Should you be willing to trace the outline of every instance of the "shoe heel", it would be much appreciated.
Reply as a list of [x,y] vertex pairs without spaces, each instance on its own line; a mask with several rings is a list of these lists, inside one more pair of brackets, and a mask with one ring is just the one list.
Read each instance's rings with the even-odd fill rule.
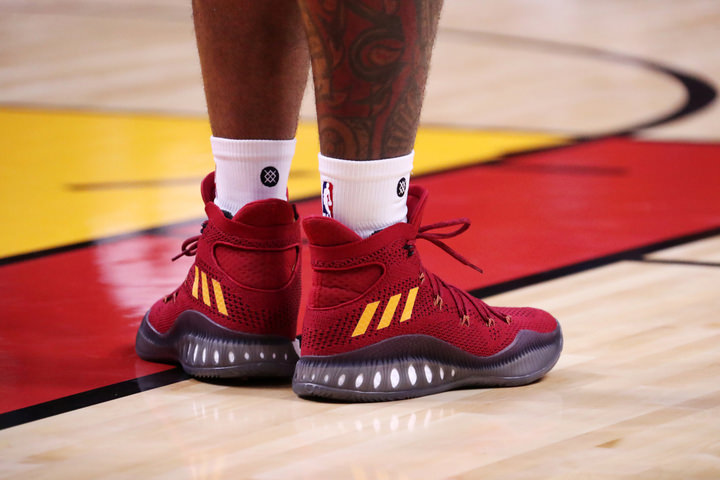
[[280,336],[246,334],[232,331],[216,324],[199,312],[187,311],[180,315],[170,331],[160,335],[147,321],[147,315],[143,320],[136,336],[136,353],[145,360],[168,363],[180,364],[185,372],[195,377],[212,378],[292,377],[298,357],[291,340]]
[[294,372],[295,364],[298,358],[290,341],[275,343],[264,342],[260,339],[252,343],[242,340],[233,340],[209,338],[191,334],[186,336],[180,347],[179,362],[184,370],[189,374],[196,377],[217,378],[272,377],[291,377]]

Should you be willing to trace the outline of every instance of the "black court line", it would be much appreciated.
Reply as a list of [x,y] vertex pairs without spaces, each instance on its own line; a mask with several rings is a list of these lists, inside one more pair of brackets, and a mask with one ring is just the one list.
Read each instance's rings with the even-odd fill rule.
[[[580,141],[570,140],[565,144],[541,147],[505,154],[493,160],[479,160],[475,163],[460,166],[413,176],[415,180],[452,174],[465,170],[476,168],[506,168],[516,170],[533,171],[544,174],[563,174],[609,176],[622,176],[625,171],[621,168],[587,167],[576,165],[529,165],[511,164],[506,162],[517,158],[540,153],[566,149],[605,139],[605,137],[591,140],[587,139]],[[24,261],[36,259],[52,255],[129,239],[145,235],[160,235],[177,237],[171,233],[174,229],[195,225],[200,226],[206,217],[198,217],[190,219],[162,225],[94,239],[0,258],[0,267]],[[295,204],[316,200],[319,196],[311,196],[291,200]],[[648,140],[647,143],[666,143],[676,145],[683,145],[687,142],[661,142]],[[715,145],[715,143],[704,142],[696,143],[688,142],[688,144]]]
[[572,164],[540,164],[494,163],[487,166],[490,167],[500,167],[508,171],[522,171],[534,173],[548,174],[598,176],[625,176],[628,170],[627,168]]
[[646,263],[651,263],[673,265],[697,266],[702,267],[713,267],[717,268],[720,267],[720,262],[695,261],[691,260],[673,259],[642,258],[635,261]]
[[[9,412],[0,415],[0,429],[8,428],[55,415],[68,412],[104,402],[175,383],[191,378],[178,367],[170,370],[76,394]],[[486,297],[559,278],[624,260],[647,261],[643,256],[656,251],[715,236],[720,234],[720,226],[711,229],[658,242],[653,243],[582,262],[558,268],[473,290],[469,293],[478,297]],[[720,266],[720,264],[712,264],[712,266]]]
[[190,378],[181,368],[173,368],[168,370],[126,381],[117,383],[42,403],[0,414],[0,430],[64,413],[145,391],[179,382]]
[[440,30],[443,34],[453,35],[464,40],[477,41],[495,46],[553,53],[561,53],[566,55],[588,57],[615,63],[632,65],[664,75],[672,78],[682,86],[686,93],[685,102],[666,114],[656,118],[648,120],[610,132],[598,135],[578,138],[580,141],[602,138],[632,135],[638,131],[671,122],[695,113],[713,103],[717,96],[717,92],[711,83],[695,74],[657,62],[634,56],[602,49],[528,37],[462,29],[444,28]]
[[[175,186],[189,186],[199,185],[204,177],[183,177],[185,178],[167,179],[156,179],[128,181],[94,182],[71,184],[67,184],[66,188],[71,191],[102,191],[106,190],[148,188]],[[300,177],[307,177],[317,175],[317,172],[313,170],[296,170],[292,170],[291,177],[295,178]]]
[[[670,76],[680,83],[686,91],[686,102],[666,115],[611,133],[573,139],[566,144],[515,153],[501,157],[497,160],[544,151],[567,148],[582,143],[613,137],[631,135],[641,129],[660,125],[693,114],[711,104],[716,99],[716,91],[711,84],[694,75],[656,63],[639,58],[603,50],[529,38],[470,31],[444,29],[444,31],[471,38],[527,48],[539,49],[608,59],[613,61],[632,64]],[[100,388],[6,413],[0,415],[0,429],[14,426],[166,385],[190,378],[178,368]],[[472,294],[483,297],[500,293],[594,268],[621,260],[636,260],[647,253],[720,234],[720,226],[699,233],[683,236],[531,275],[506,282],[473,290]],[[191,220],[99,239],[1,258],[0,266],[133,237],[145,234],[161,234],[171,228],[197,223],[201,220]],[[426,175],[440,175],[449,172],[445,170]],[[477,163],[459,168],[476,168]]]
[[64,187],[72,192],[95,191],[101,191],[119,189],[126,189],[149,188],[176,186],[186,186],[199,184],[202,179],[201,177],[183,177],[181,178],[155,179],[145,180],[135,180],[79,183],[75,184],[68,184]]
[[[517,152],[499,157],[496,162],[523,155],[567,148],[583,143],[619,136],[628,136],[642,129],[661,125],[695,113],[709,106],[717,97],[716,91],[712,84],[693,74],[641,58],[600,49],[532,38],[458,29],[443,28],[442,32],[469,40],[516,48],[536,50],[597,58],[619,63],[625,63],[651,70],[670,77],[679,82],[686,92],[686,101],[669,114],[632,126],[623,128],[611,133],[569,139],[567,143]],[[168,225],[135,231],[88,241],[81,242],[0,258],[0,266],[109,242],[146,234],[158,234],[162,230],[201,221],[193,219]],[[474,168],[479,165],[475,163],[456,168],[429,173],[415,178],[423,178],[434,175],[439,175],[468,168]],[[97,189],[98,186],[78,184],[70,187],[76,189]],[[111,182],[106,187],[119,188],[124,182]],[[298,203],[314,197],[292,200]],[[494,162],[483,162],[491,166]],[[182,183],[189,179],[178,179]]]
[[[607,133],[571,138],[567,144],[550,147],[552,149],[610,137],[630,136],[640,130],[658,126],[691,115],[713,103],[718,95],[715,88],[707,81],[693,74],[665,65],[638,57],[600,49],[526,37],[460,29],[442,28],[442,32],[462,38],[476,40],[498,46],[513,47],[525,50],[538,50],[547,52],[595,58],[601,60],[632,65],[670,77],[681,84],[686,93],[686,101],[665,115]],[[153,181],[144,182],[108,182],[104,184],[81,184],[70,186],[74,190],[96,190],[106,188],[127,188],[151,186]],[[154,182],[161,186],[175,183],[159,180]],[[304,171],[299,174],[305,176],[315,173]],[[180,183],[187,183],[187,179],[179,179]],[[518,153],[531,153],[529,150]]]
[[[94,239],[4,257],[0,257],[0,267],[16,263],[45,257],[53,255],[130,239],[146,235],[152,235],[177,236],[170,233],[173,229],[195,225],[199,227],[206,217],[199,217],[178,222],[165,224],[160,226],[150,227]],[[579,143],[569,139],[567,143],[509,153],[492,160],[478,160],[478,162],[413,176],[415,180],[424,178],[455,173],[467,169],[481,167],[495,167],[502,166],[504,160],[509,160],[521,156],[561,149],[569,148]],[[317,195],[295,199],[291,202],[297,204],[319,199]],[[109,188],[120,188],[120,181]],[[84,184],[77,184],[79,190],[83,190]],[[203,179],[199,177],[193,180],[198,183]],[[91,184],[89,190],[95,189],[96,184]],[[616,174],[614,171],[608,174]]]
[[121,234],[102,237],[92,240],[79,242],[51,248],[0,258],[0,267],[16,263],[45,257],[81,249],[88,248],[135,238],[146,235],[160,235],[173,236],[170,231],[176,228],[197,225],[199,231],[201,223],[205,219],[197,218],[179,222],[137,230]]

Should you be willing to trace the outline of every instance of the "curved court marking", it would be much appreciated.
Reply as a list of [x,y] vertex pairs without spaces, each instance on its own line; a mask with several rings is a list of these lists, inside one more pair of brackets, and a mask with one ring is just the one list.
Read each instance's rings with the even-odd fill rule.
[[[196,197],[188,195],[188,183],[200,175],[167,179],[166,170],[181,151],[176,145],[166,151],[157,146],[163,144],[151,133],[158,129],[157,137],[163,139],[179,128],[185,139],[198,129],[208,130],[204,120],[132,115],[52,112],[46,115],[31,111],[0,111],[0,125],[11,156],[13,151],[25,159],[23,171],[8,167],[5,177],[4,204],[10,204],[24,188],[25,170],[31,163],[47,164],[48,155],[61,155],[52,163],[62,166],[54,171],[38,167],[50,177],[44,181],[36,176],[32,181],[43,183],[43,188],[34,188],[59,198],[41,198],[40,205],[27,205],[26,201],[17,209],[3,211],[1,221],[21,227],[33,212],[44,212],[51,222],[66,210],[76,212],[57,229],[43,222],[30,221],[20,237],[7,239],[0,254],[0,264],[11,263],[112,239],[145,232],[154,225],[182,224],[189,216],[177,212],[197,212]],[[616,136],[626,136],[640,130],[665,124],[693,114],[709,106],[717,96],[712,85],[695,75],[670,66],[633,56],[591,47],[525,37],[443,27],[443,33],[457,36],[465,41],[477,41],[503,47],[588,57],[636,66],[674,79],[686,90],[686,101],[663,116],[602,134],[569,138],[555,135],[535,133],[482,132],[437,126],[423,126],[418,138],[415,178],[476,165],[483,161],[506,159],[511,156]],[[158,158],[158,168],[147,170],[147,161],[140,170],[124,167],[111,174],[80,162],[81,168],[73,165],[82,154],[89,128],[97,135],[95,122],[108,122],[110,132],[125,132],[130,148],[122,147],[120,155],[128,155],[130,164],[137,163],[137,158]],[[298,151],[290,181],[294,201],[318,196],[314,153],[317,149],[316,133],[313,126],[306,123],[300,127]],[[190,143],[189,149],[193,171],[204,169],[209,150],[204,140]],[[97,163],[97,151],[105,149],[117,157],[111,146],[101,144],[84,153]],[[139,224],[114,211],[130,208],[143,218]],[[141,198],[125,193],[127,189],[142,190]],[[102,215],[94,211],[92,205],[104,204]],[[49,131],[43,122],[61,122]],[[167,187],[161,195],[151,189],[158,186]],[[40,132],[38,138],[25,138],[29,132]],[[155,209],[142,209],[139,204],[160,206]],[[163,199],[180,206],[174,209],[167,206]],[[110,143],[117,144],[120,138],[110,136]],[[81,127],[73,129],[74,122],[81,122]],[[67,148],[48,148],[48,144]],[[83,217],[78,224],[75,217]]]
[[686,92],[686,102],[662,116],[632,125],[621,127],[612,132],[595,135],[576,137],[580,140],[593,140],[601,138],[630,135],[638,131],[662,125],[689,116],[702,110],[712,104],[717,97],[717,91],[713,85],[696,74],[662,63],[626,54],[598,48],[578,45],[562,42],[488,32],[449,28],[445,28],[441,30],[447,34],[455,35],[461,38],[511,48],[526,50],[530,49],[575,56],[590,57],[614,63],[633,65],[671,78],[678,82]]
[[[640,130],[665,124],[693,114],[712,104],[717,95],[714,87],[696,75],[662,64],[637,57],[596,48],[531,38],[467,30],[445,28],[442,32],[466,39],[514,48],[533,49],[603,59],[616,63],[631,64],[673,78],[686,90],[686,101],[663,116],[633,125],[620,128],[610,133],[570,138],[540,134],[519,134],[515,137],[507,132],[476,132],[437,126],[423,126],[418,138],[418,152],[416,178],[474,166],[482,161],[506,159],[513,156],[532,152],[565,147],[588,141],[618,136],[628,136]],[[31,248],[24,252],[16,247],[0,252],[0,265],[28,259],[134,235],[142,234],[159,227],[146,228],[147,223],[139,228],[129,227],[99,235],[76,235]],[[87,197],[95,191],[111,191],[111,197],[115,202],[126,200],[121,191],[125,188],[151,188],[155,186],[169,186],[174,193],[186,197],[176,187],[186,188],[188,182],[200,177],[185,177],[172,179],[141,179],[117,181],[112,180],[68,183],[59,194],[72,192],[101,203],[97,197]],[[312,174],[308,174],[315,161],[311,151],[317,150],[317,144],[305,139],[299,143],[298,159],[291,175],[291,191],[300,191],[293,201],[317,197],[317,186]],[[298,137],[314,137],[311,124],[300,128],[308,131]],[[166,225],[175,225],[188,221],[175,215]],[[132,114],[132,120],[149,121],[160,120],[156,115],[151,119]],[[192,119],[175,118],[187,129],[188,122],[195,123]],[[441,146],[449,141],[455,147],[446,153]],[[122,115],[105,114],[99,118],[123,119]],[[197,157],[202,148],[193,143],[193,155]],[[472,155],[479,148],[485,149],[482,155]],[[47,153],[43,150],[37,153],[43,160]],[[45,145],[43,141],[23,143]],[[4,223],[13,223],[14,218],[8,218]],[[25,129],[25,131],[42,131],[42,129]],[[22,241],[27,242],[28,236],[24,234]],[[0,110],[0,119],[6,113]],[[93,114],[75,114],[83,117]],[[192,211],[194,203],[187,207]],[[7,211],[11,216],[18,213]],[[5,193],[11,198],[13,192]],[[145,135],[142,142],[148,142]]]
[[[10,426],[96,403],[131,394],[144,389],[143,380],[148,376],[79,394],[85,400],[78,402],[76,396],[67,397],[30,407],[34,412],[27,416],[10,415],[14,413],[20,414],[22,409],[2,415],[2,426]],[[640,129],[669,122],[694,113],[712,103],[715,97],[715,91],[713,87],[696,78],[683,73],[680,77],[674,76],[681,82],[688,92],[688,98],[685,104],[661,118],[649,121],[629,128],[625,128],[614,133],[595,137],[576,139],[580,142],[615,136],[629,135]],[[686,236],[624,252],[615,255],[568,267],[563,271],[544,272],[539,278],[525,278],[526,284],[542,281],[575,272],[620,259],[635,258],[640,255],[662,248],[717,234],[718,229],[712,229],[702,233]],[[489,288],[496,288],[495,293],[523,286],[520,282],[510,285],[490,287],[476,291],[475,293],[487,294]],[[172,368],[164,379],[165,384],[181,380],[184,377]],[[676,74],[679,72],[659,65],[659,71],[665,69],[664,73]],[[89,245],[105,241],[112,241],[115,236],[108,239],[85,242]],[[58,408],[43,411],[42,406],[48,406],[52,403]],[[124,238],[134,235],[134,232],[120,236]],[[163,381],[158,385],[148,385],[149,389],[162,385]],[[124,384],[138,385],[122,388]],[[65,250],[73,246],[59,247]],[[12,259],[6,258],[4,263]]]

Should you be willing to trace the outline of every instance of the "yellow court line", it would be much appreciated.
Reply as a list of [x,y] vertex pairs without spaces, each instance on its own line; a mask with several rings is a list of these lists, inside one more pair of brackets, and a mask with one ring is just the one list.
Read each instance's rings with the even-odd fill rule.
[[[204,216],[197,183],[186,179],[202,178],[213,167],[209,143],[210,131],[206,119],[128,114],[89,113],[16,109],[0,109],[0,187],[2,234],[0,258],[104,237]],[[565,143],[566,137],[539,133],[493,132],[430,127],[420,129],[416,143],[415,174],[424,174],[493,159],[503,154]],[[299,126],[297,148],[289,183],[291,200],[319,195],[319,175],[317,171],[317,130],[313,122],[304,122]],[[106,188],[82,188],[88,186],[106,185]]]

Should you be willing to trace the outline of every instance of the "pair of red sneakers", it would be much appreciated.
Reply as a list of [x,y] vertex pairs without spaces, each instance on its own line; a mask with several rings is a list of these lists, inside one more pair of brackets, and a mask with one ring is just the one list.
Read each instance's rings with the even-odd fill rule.
[[208,219],[199,235],[184,242],[181,255],[195,255],[195,262],[180,288],[155,303],[145,316],[137,333],[136,350],[142,359],[180,364],[187,373],[199,377],[246,377],[293,376],[293,390],[302,397],[321,397],[345,401],[393,400],[420,396],[463,387],[508,386],[527,384],[540,378],[554,366],[563,347],[560,325],[550,314],[534,308],[495,308],[438,278],[424,267],[414,246],[418,238],[431,241],[465,264],[471,265],[441,241],[467,230],[469,221],[459,220],[421,227],[420,222],[428,193],[421,187],[411,186],[408,197],[408,222],[396,224],[364,239],[335,220],[322,217],[308,217],[303,223],[309,242],[313,279],[303,323],[300,358],[293,347],[300,300],[301,235],[298,214],[290,203],[275,199],[251,202],[230,219],[213,202],[215,190],[213,173],[202,182],[202,194]]

